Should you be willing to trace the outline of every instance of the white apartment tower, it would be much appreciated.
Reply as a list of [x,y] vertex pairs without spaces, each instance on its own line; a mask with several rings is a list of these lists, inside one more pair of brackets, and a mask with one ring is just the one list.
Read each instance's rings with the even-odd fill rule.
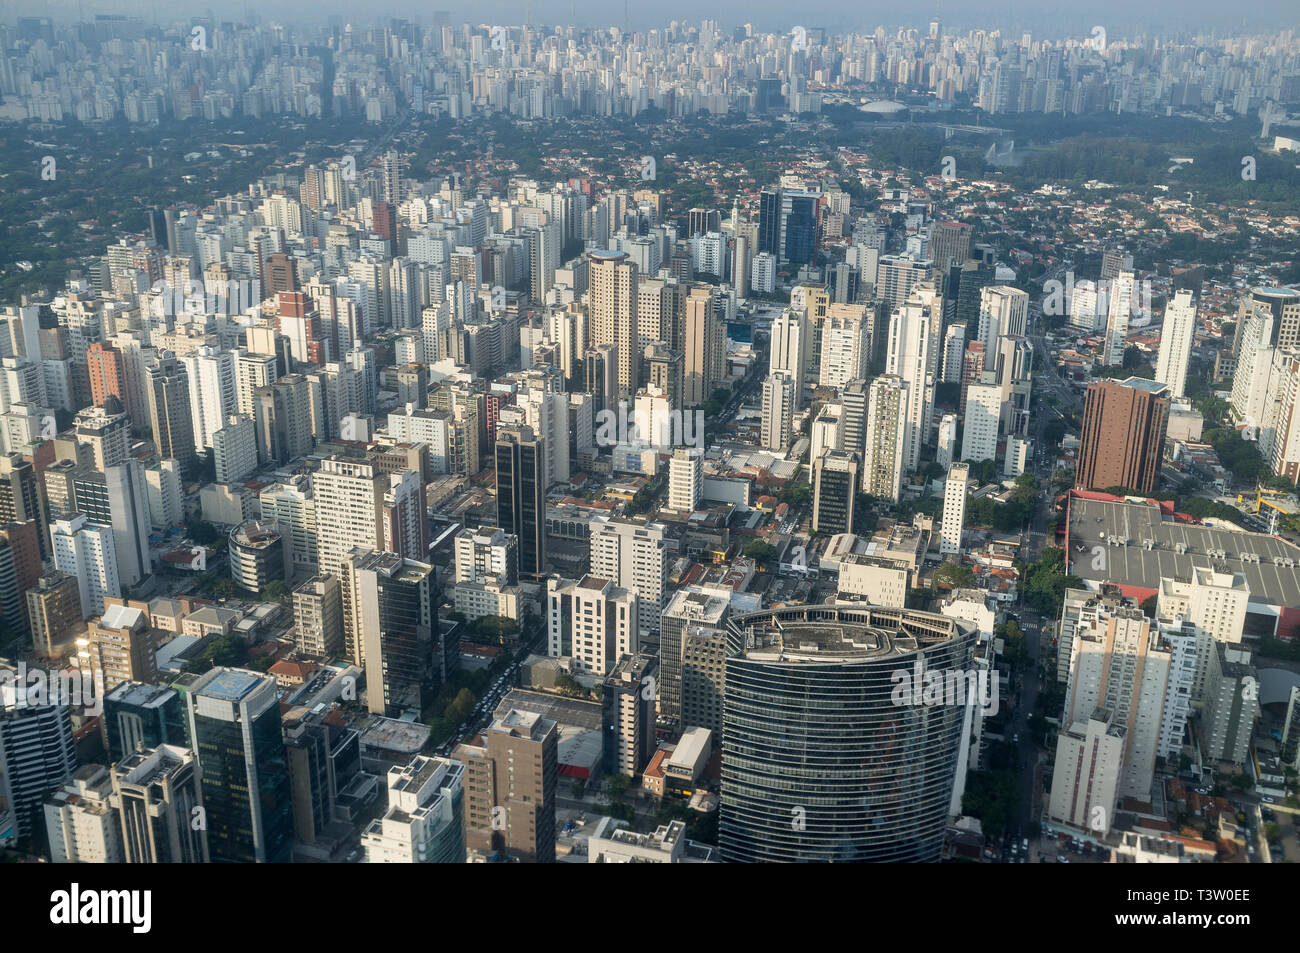
[[807,311],[786,308],[772,323],[769,357],[769,375],[781,373],[792,378],[795,382],[796,400],[801,400],[804,387],[805,375],[811,332]]
[[678,512],[692,512],[702,499],[703,489],[703,477],[702,454],[689,448],[676,448],[669,464],[668,507]]
[[794,409],[797,398],[795,379],[782,371],[768,375],[763,384],[761,434],[761,444],[764,449],[781,452],[789,448],[792,434]]
[[903,460],[907,471],[915,470],[919,463],[921,446],[928,440],[933,392],[933,376],[929,369],[933,342],[931,338],[931,311],[938,303],[927,304],[912,297],[893,313],[890,320],[886,372],[898,376],[904,381],[908,398],[907,429]]
[[113,531],[111,527],[88,523],[84,514],[75,514],[72,518],[55,520],[51,530],[55,569],[78,578],[83,618],[104,614],[106,597],[121,597],[121,592]]
[[941,522],[940,553],[946,555],[960,552],[965,514],[969,466],[964,463],[956,463],[950,467],[945,485],[944,505]]
[[548,579],[548,654],[554,658],[571,658],[574,673],[605,676],[612,670],[620,657],[636,653],[638,649],[638,596],[636,592],[616,585],[607,579],[589,575],[578,581],[565,580],[555,575]]
[[1178,291],[1173,300],[1166,308],[1155,374],[1155,380],[1167,385],[1173,398],[1184,397],[1189,358],[1193,346],[1197,317],[1196,306],[1190,290]]
[[518,581],[518,539],[516,535],[493,525],[474,529],[464,528],[455,538],[455,582],[484,583],[490,578],[500,579],[502,585],[516,585]]
[[235,352],[205,345],[181,360],[187,371],[193,434],[196,448],[213,448],[213,433],[225,426],[228,416],[237,410],[235,363]]
[[1135,274],[1131,271],[1122,271],[1111,283],[1108,304],[1108,312],[1103,351],[1103,364],[1107,366],[1122,365],[1135,289]]
[[639,524],[619,519],[592,521],[590,535],[590,570],[593,575],[607,580],[636,594],[639,614],[638,631],[642,637],[658,633],[668,579],[668,560],[665,525],[658,523]]
[[967,390],[967,403],[961,455],[963,461],[978,461],[995,458],[1002,404],[1002,387],[995,382],[985,383],[971,383]]

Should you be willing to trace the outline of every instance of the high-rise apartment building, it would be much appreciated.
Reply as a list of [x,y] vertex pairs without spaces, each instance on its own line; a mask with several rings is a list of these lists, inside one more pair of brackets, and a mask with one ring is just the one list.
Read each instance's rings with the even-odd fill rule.
[[206,863],[210,861],[206,823],[198,823],[204,816],[195,754],[184,746],[164,744],[152,747],[134,748],[112,767],[112,802],[117,811],[122,831],[123,859],[125,863]]
[[931,368],[932,350],[938,347],[932,336],[934,311],[939,304],[913,296],[893,311],[890,321],[886,365],[886,372],[900,377],[906,385],[908,401],[906,438],[904,450],[904,464],[909,473],[919,465],[921,446],[929,441],[933,398],[934,373]]
[[320,468],[312,477],[317,543],[317,564],[321,572],[336,572],[354,547],[384,551],[384,496],[391,478],[372,463],[334,457],[322,461]]
[[794,410],[798,396],[795,379],[782,372],[776,372],[769,375],[764,382],[762,393],[761,446],[768,450],[783,452],[791,445]]
[[978,461],[996,458],[1000,422],[1003,403],[1003,388],[998,382],[988,379],[993,375],[985,374],[980,382],[970,384],[966,391],[967,395],[961,453],[961,459],[965,461]]
[[669,464],[668,508],[683,513],[693,512],[703,497],[703,476],[702,455],[699,451],[688,448],[676,448]]
[[340,576],[332,573],[317,573],[304,581],[293,590],[294,638],[299,650],[309,655],[326,658],[342,654],[346,649]]
[[637,312],[638,269],[625,252],[605,251],[588,252],[589,265],[588,274],[589,323],[592,347],[608,346],[613,349],[616,369],[617,396],[626,399],[634,395],[639,385],[638,371],[640,360]]
[[1195,337],[1197,312],[1195,303],[1190,290],[1180,290],[1166,308],[1154,378],[1169,387],[1169,396],[1176,399],[1184,396],[1189,360]]
[[955,463],[950,466],[945,483],[944,506],[941,521],[940,550],[941,555],[961,553],[962,534],[964,525],[969,476],[969,466],[965,463]]
[[1084,408],[1079,460],[1076,470],[1075,486],[1081,489],[1103,489],[1118,486],[1149,494],[1156,488],[1160,471],[1170,404],[1165,384],[1138,378],[1130,378],[1122,382],[1100,381],[1087,387]]
[[618,586],[608,579],[587,575],[577,582],[552,575],[547,582],[548,653],[551,657],[570,659],[574,672],[606,676],[622,655],[635,654],[639,648],[639,600],[636,591]]
[[68,781],[44,801],[44,819],[52,863],[120,863],[124,860],[121,829],[116,812],[111,804],[113,787],[108,769],[98,763],[80,766]]
[[390,767],[388,773],[388,806],[384,815],[371,821],[362,834],[361,843],[366,863],[464,863],[466,856],[465,764],[459,761],[417,755],[408,765]]
[[636,654],[621,657],[605,679],[602,697],[604,748],[604,766],[606,773],[634,777],[640,774],[654,753],[656,746],[656,685],[657,659],[652,655]]
[[636,593],[638,609],[638,634],[640,639],[656,638],[660,628],[660,617],[668,589],[669,541],[665,525],[655,522],[639,523],[620,518],[608,518],[591,521],[589,539],[589,566],[591,574]]
[[54,521],[51,533],[55,569],[77,579],[79,587],[79,597],[84,619],[104,612],[106,597],[121,597],[121,592],[112,527],[88,523],[84,515],[78,514],[69,519]]
[[519,560],[519,545],[517,536],[494,526],[485,526],[477,529],[462,529],[454,539],[455,583],[468,582],[480,583],[493,579],[499,580],[503,585],[514,585],[518,584]]
[[500,855],[528,863],[552,863],[555,858],[555,802],[558,772],[558,727],[555,721],[533,712],[512,709],[478,735],[454,748],[451,757],[466,766],[463,778],[466,843],[470,850]]
[[907,386],[898,375],[882,375],[872,381],[869,393],[867,420],[866,445],[862,475],[862,491],[879,499],[897,502],[900,496],[904,469],[904,453],[907,429]]

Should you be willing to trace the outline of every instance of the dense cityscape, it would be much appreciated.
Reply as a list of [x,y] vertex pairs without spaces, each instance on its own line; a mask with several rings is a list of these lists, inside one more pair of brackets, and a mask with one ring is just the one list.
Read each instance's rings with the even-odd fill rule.
[[432,9],[418,18],[189,18],[111,13],[0,19],[0,854],[12,863],[642,863],[879,862],[1264,865],[1300,860],[1300,35],[1295,31],[1046,34],[925,22],[836,34],[809,21],[776,33],[706,19],[657,27],[464,23]]

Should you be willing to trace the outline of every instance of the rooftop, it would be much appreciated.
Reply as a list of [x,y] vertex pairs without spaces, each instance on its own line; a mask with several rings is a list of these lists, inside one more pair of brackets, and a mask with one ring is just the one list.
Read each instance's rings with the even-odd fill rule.
[[[1189,580],[1195,568],[1204,567],[1227,573],[1243,573],[1249,586],[1251,603],[1281,606],[1300,606],[1300,548],[1270,535],[1164,520],[1158,507],[1149,504],[1095,501],[1073,498],[1070,503],[1068,570],[1091,582],[1121,581],[1126,585],[1159,590],[1162,577]],[[1100,546],[1107,557],[1103,560],[1095,559],[1094,548]],[[1109,543],[1112,538],[1127,541],[1123,546]]]
[[207,697],[232,702],[240,700],[256,687],[264,677],[257,673],[236,669],[221,669],[198,690],[197,694]]

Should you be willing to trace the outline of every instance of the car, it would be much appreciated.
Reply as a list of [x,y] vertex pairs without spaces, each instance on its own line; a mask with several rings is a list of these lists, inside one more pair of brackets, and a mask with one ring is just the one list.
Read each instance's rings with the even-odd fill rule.
[[1068,858],[1063,855],[1057,855],[1057,859],[1059,863],[1069,863]]
[[1262,802],[1271,804],[1275,803],[1275,799],[1270,796],[1262,796],[1261,799]]
[[1022,849],[1027,852],[1029,848],[1029,841],[1027,837],[1022,839]]
[[1018,743],[1019,741],[1019,733],[1017,732],[1013,734],[1013,743]]

